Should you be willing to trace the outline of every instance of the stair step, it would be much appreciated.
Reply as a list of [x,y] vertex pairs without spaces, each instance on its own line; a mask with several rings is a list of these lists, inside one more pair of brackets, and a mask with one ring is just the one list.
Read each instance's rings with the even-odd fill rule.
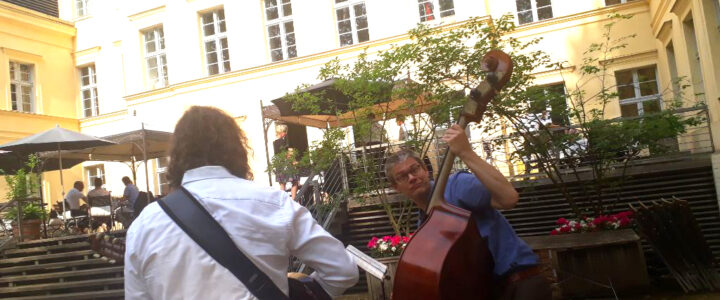
[[15,258],[0,259],[0,265],[21,263],[53,259],[69,258],[76,257],[86,257],[91,255],[95,252],[91,250],[81,250],[77,251],[59,253],[39,255],[19,257]]
[[17,248],[26,248],[42,246],[61,245],[68,242],[87,241],[90,234],[81,234],[79,235],[75,235],[59,237],[55,238],[43,239],[21,242],[17,242]]
[[7,257],[8,256],[27,255],[39,253],[58,252],[65,250],[86,249],[90,249],[90,243],[85,241],[83,242],[71,243],[59,245],[48,246],[44,246],[28,248],[16,249],[11,249],[5,250],[3,254]]
[[76,277],[107,274],[118,273],[122,274],[124,267],[122,266],[117,266],[115,267],[99,268],[83,270],[70,271],[49,273],[30,275],[24,275],[12,276],[0,277],[0,283],[13,283],[31,281],[50,279],[55,279]]
[[33,265],[20,266],[1,268],[0,271],[0,275],[5,274],[11,274],[30,271],[48,270],[55,269],[61,269],[73,267],[84,266],[89,266],[103,264],[108,264],[108,262],[102,259],[98,258],[91,258],[93,259],[80,260],[68,262],[62,262]]
[[89,292],[71,293],[63,294],[49,295],[27,296],[23,297],[3,298],[6,300],[64,300],[87,299],[92,299],[113,298],[122,299],[124,295],[124,289],[115,289],[113,290],[93,291]]
[[50,283],[36,284],[13,287],[8,287],[0,288],[0,294],[15,293],[33,291],[33,292],[42,291],[51,291],[58,290],[81,287],[85,288],[92,287],[100,287],[115,284],[121,284],[124,282],[124,278],[120,277],[118,278],[110,278],[90,280]]

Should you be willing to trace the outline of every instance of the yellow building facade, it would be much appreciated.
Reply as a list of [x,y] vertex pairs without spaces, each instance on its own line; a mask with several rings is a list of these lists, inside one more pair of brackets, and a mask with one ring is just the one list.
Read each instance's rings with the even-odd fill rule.
[[[76,85],[78,81],[73,62],[74,42],[76,31],[72,23],[29,9],[5,2],[0,1],[0,93],[2,97],[0,103],[0,143],[10,142],[58,126],[79,132],[79,123],[78,115],[79,105]],[[47,172],[43,177],[43,191],[52,198],[59,199],[61,192],[58,172]],[[81,167],[65,170],[64,176],[66,183],[82,179]],[[5,180],[0,180],[0,192],[4,199],[5,191]]]
[[[27,23],[48,24],[50,35],[41,47],[32,44],[38,33],[23,34],[33,26],[8,27],[3,21],[2,32],[18,40],[13,54],[0,53],[5,68],[10,60],[30,61],[39,66],[51,56],[64,56],[51,62],[68,80],[60,84],[57,75],[41,86],[40,111],[33,114],[14,112],[6,101],[0,104],[0,139],[10,140],[35,132],[35,127],[27,132],[6,133],[5,115],[15,115],[29,123],[52,118],[62,118],[81,132],[98,136],[106,136],[138,128],[140,123],[149,128],[170,131],[185,109],[193,105],[212,105],[230,113],[247,133],[253,150],[252,167],[257,182],[268,183],[266,148],[272,153],[272,128],[268,134],[269,144],[265,142],[261,105],[291,92],[301,84],[316,83],[319,68],[334,57],[349,63],[365,51],[371,53],[408,40],[406,32],[420,23],[436,26],[450,26],[474,16],[496,19],[505,14],[514,14],[519,25],[513,36],[523,39],[544,38],[538,46],[559,61],[567,61],[565,70],[537,70],[537,85],[563,84],[573,87],[578,81],[577,70],[590,43],[597,42],[612,13],[633,14],[633,18],[617,23],[613,34],[619,36],[635,34],[628,45],[606,61],[609,71],[637,81],[640,75],[653,74],[658,93],[672,93],[674,78],[692,79],[692,95],[708,105],[715,150],[720,146],[720,59],[720,10],[718,0],[651,1],[603,0],[504,1],[496,0],[415,1],[350,0],[342,1],[296,1],[151,0],[137,1],[59,0],[59,19],[15,13]],[[79,178],[87,182],[93,176],[104,176],[107,189],[117,196],[122,194],[121,176],[129,176],[130,169],[123,163],[85,162],[66,182]],[[138,171],[138,186],[161,194],[166,184],[162,175],[165,161],[152,160],[148,179]],[[609,117],[642,113],[646,97],[638,95],[614,103],[609,109]],[[320,139],[321,131],[308,127],[308,140]],[[91,82],[81,82],[81,74],[94,74]],[[0,89],[7,98],[8,81],[3,80]],[[599,84],[585,86],[591,92],[600,88]],[[60,194],[54,190],[48,194],[56,201]],[[8,70],[0,68],[0,76],[8,76]],[[616,86],[615,79],[608,79],[607,86]],[[389,127],[387,132],[397,132],[396,128]]]

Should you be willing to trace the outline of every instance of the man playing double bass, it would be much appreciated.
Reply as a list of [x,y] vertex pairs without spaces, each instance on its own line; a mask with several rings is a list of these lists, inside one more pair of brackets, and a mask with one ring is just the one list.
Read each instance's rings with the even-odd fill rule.
[[[450,175],[444,195],[445,199],[448,203],[471,212],[480,235],[487,239],[489,250],[492,255],[494,263],[493,275],[497,280],[496,289],[492,292],[494,299],[551,299],[552,293],[549,284],[541,274],[538,266],[538,258],[527,244],[517,236],[510,224],[497,209],[512,209],[518,202],[518,193],[500,172],[487,163],[474,152],[463,129],[459,125],[454,125],[445,132],[442,138],[449,145],[450,151],[462,160],[472,172],[460,172]],[[400,150],[386,159],[385,169],[389,182],[394,189],[411,199],[420,209],[421,222],[425,218],[432,191],[433,184],[421,159],[411,150]]]

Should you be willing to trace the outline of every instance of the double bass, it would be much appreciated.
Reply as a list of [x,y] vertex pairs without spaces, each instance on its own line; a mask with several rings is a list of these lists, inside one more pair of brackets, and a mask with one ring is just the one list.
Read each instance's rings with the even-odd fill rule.
[[[469,211],[448,204],[443,196],[455,156],[448,148],[436,180],[428,208],[429,214],[427,219],[415,233],[401,255],[396,272],[393,289],[393,300],[418,299],[489,299],[491,295],[493,274],[493,259],[488,247],[486,239],[480,236],[476,224]],[[487,72],[486,78],[472,90],[461,112],[458,124],[464,129],[468,123],[480,121],[488,103],[509,80],[513,67],[512,61],[507,54],[499,50],[491,50],[483,58],[482,69]]]

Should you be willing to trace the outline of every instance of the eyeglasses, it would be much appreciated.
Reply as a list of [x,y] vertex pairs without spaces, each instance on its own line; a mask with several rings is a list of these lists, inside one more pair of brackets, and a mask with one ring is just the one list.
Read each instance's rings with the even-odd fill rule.
[[395,181],[398,183],[404,183],[408,181],[410,175],[413,175],[414,177],[418,177],[422,172],[424,170],[421,165],[416,163],[409,168],[408,171],[400,173],[395,175]]

